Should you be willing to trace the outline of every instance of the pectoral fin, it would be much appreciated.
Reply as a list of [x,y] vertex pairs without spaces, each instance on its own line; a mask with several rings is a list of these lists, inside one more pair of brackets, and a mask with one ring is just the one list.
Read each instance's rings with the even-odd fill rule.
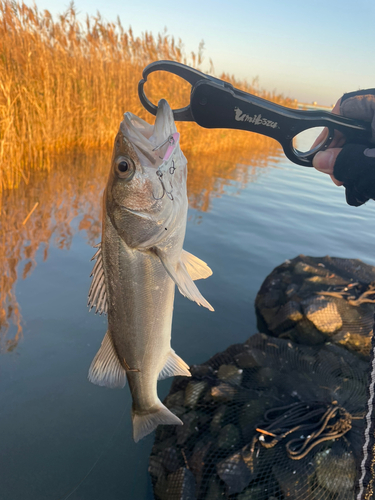
[[102,259],[101,242],[95,246],[98,250],[92,258],[91,260],[96,260],[94,267],[90,276],[92,276],[92,280],[91,285],[89,290],[88,301],[88,307],[90,307],[90,311],[93,307],[97,307],[96,308],[95,312],[100,314],[105,313],[106,315],[108,309],[106,289],[104,277],[103,261]]
[[159,373],[158,380],[162,380],[166,378],[179,375],[191,377],[191,374],[189,370],[189,366],[177,355],[173,349],[171,349],[170,354],[161,372]]
[[156,248],[155,251],[159,257],[164,267],[169,275],[176,284],[181,294],[194,301],[199,305],[203,306],[207,308],[211,311],[215,311],[212,307],[208,302],[201,294],[196,286],[193,281],[187,270],[186,266],[182,260],[182,259],[179,260],[175,268],[165,255]]
[[120,362],[112,341],[111,337],[108,331],[107,331],[100,348],[91,364],[88,376],[89,381],[97,385],[113,388],[119,387],[121,388],[125,386],[126,382],[126,372]]
[[188,272],[193,281],[200,279],[204,279],[212,275],[212,271],[208,265],[203,261],[190,253],[184,250],[182,250],[181,256],[181,260],[185,265]]

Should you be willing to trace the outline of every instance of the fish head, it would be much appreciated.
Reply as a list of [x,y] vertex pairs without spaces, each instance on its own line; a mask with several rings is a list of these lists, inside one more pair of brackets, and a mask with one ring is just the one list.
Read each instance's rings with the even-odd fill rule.
[[118,133],[115,139],[110,172],[104,196],[106,212],[118,233],[128,246],[146,248],[154,245],[181,230],[185,231],[187,208],[186,179],[187,175],[186,160],[177,142],[175,146],[171,158],[165,167],[163,159],[169,144],[167,140],[176,130],[171,109],[166,100],[160,100],[154,126],[130,113],[125,114]]

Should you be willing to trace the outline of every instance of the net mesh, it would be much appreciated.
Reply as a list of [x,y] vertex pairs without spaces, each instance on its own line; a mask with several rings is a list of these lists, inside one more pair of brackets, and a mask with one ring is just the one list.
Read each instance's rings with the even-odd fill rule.
[[[375,278],[375,269],[360,262],[326,257],[321,259],[301,256],[275,269],[261,287],[256,302],[258,313],[269,332],[253,335],[245,343],[233,345],[201,365],[191,366],[192,378],[176,377],[165,401],[166,406],[184,422],[183,426],[160,426],[157,431],[149,465],[156,500],[200,499],[211,500],[223,498],[246,500],[325,500],[354,499],[357,474],[362,458],[362,441],[367,394],[369,344],[368,340],[372,327],[372,282]],[[355,332],[360,340],[356,342],[341,342],[337,336]],[[320,292],[337,292],[342,295],[324,295]],[[273,309],[273,314],[262,315],[265,309]],[[304,337],[298,333],[311,328]],[[322,280],[309,279],[315,276],[320,276]],[[319,275],[314,269],[325,271]],[[316,342],[317,333],[321,341]]]
[[359,260],[328,257],[308,257],[302,255],[275,268],[262,285],[256,299],[256,307],[259,320],[258,326],[260,330],[282,338],[287,338],[299,343],[310,345],[317,345],[327,342],[332,342],[360,355],[364,359],[369,359],[373,326],[375,294],[375,268]]

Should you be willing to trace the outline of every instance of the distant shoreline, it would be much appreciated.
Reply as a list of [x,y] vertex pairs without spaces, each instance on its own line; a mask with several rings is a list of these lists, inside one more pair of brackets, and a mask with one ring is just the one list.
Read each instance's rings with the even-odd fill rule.
[[320,110],[318,109],[330,111],[332,110],[333,106],[327,106],[321,105],[317,103],[304,103],[298,102],[297,107],[299,109]]

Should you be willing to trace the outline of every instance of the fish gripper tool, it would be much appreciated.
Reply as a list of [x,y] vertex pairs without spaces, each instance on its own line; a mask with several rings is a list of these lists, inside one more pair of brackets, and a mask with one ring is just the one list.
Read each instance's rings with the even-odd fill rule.
[[[317,152],[327,149],[333,138],[335,130],[341,132],[345,137],[347,142],[364,144],[370,146],[371,128],[369,123],[359,120],[351,119],[322,110],[302,110],[285,107],[236,88],[229,83],[178,62],[165,60],[150,63],[143,71],[143,77],[138,86],[138,92],[142,104],[151,114],[156,115],[157,107],[147,97],[144,91],[144,86],[150,74],[157,71],[164,71],[177,75],[191,84],[190,104],[183,108],[173,110],[174,121],[193,121],[202,127],[210,128],[238,129],[258,133],[273,138],[280,143],[287,158],[296,164],[312,168],[312,159]],[[321,142],[307,151],[299,151],[294,145],[294,139],[303,131],[318,127],[327,127],[327,132]]]

